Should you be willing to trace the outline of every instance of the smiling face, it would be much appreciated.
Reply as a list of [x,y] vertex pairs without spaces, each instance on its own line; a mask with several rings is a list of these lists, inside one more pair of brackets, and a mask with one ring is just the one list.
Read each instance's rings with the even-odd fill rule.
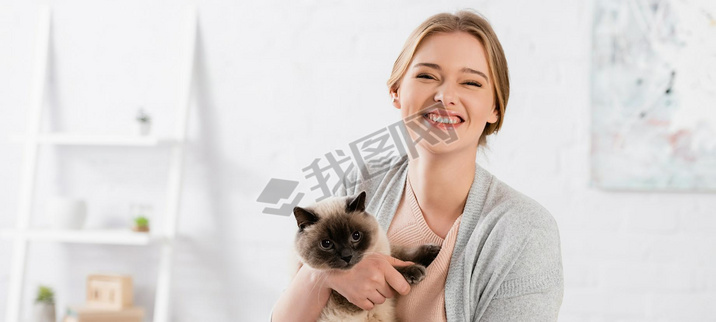
[[[498,119],[498,111],[495,107],[494,86],[487,60],[485,48],[478,39],[466,32],[439,32],[426,37],[419,45],[414,56],[400,82],[397,91],[397,98],[393,103],[395,107],[401,109],[401,114],[404,120],[418,113],[422,116],[414,120],[420,122],[423,128],[436,127],[439,131],[454,130],[458,138],[455,142],[447,143],[443,140],[434,145],[423,139],[418,144],[423,150],[437,154],[448,153],[470,149],[476,151],[479,139],[487,123],[495,123]],[[420,134],[409,130],[413,140],[418,140]]]

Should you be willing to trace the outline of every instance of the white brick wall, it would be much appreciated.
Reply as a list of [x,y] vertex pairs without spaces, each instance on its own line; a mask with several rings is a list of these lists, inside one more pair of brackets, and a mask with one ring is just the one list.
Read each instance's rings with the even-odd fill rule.
[[[503,131],[490,141],[493,151],[479,161],[499,178],[543,204],[557,219],[561,233],[566,285],[560,321],[716,321],[716,196],[706,193],[657,193],[605,192],[589,187],[589,74],[592,1],[397,1],[393,2],[307,1],[269,2],[199,1],[200,19],[196,101],[190,121],[190,147],[173,289],[174,321],[265,321],[274,302],[289,280],[289,254],[295,226],[291,218],[264,215],[255,199],[270,178],[302,179],[301,169],[323,154],[398,120],[399,114],[389,104],[385,82],[399,50],[411,30],[430,14],[472,6],[491,19],[506,51],[512,78],[512,91]],[[176,99],[182,2],[108,1],[0,1],[0,203],[0,228],[12,227],[17,206],[21,147],[4,139],[24,130],[29,94],[37,3],[53,3],[55,10],[51,79],[47,94],[52,111],[44,123],[50,129],[99,133],[128,133],[137,106],[144,105],[155,117],[155,132],[167,133],[171,127]],[[91,225],[97,226],[123,222],[130,202],[153,202],[155,213],[162,213],[166,155],[159,151],[71,148],[43,149],[38,200],[59,192],[88,198]],[[96,270],[112,270],[136,275],[138,305],[153,306],[156,260],[156,248],[37,244],[32,246],[26,290],[32,291],[39,282],[56,286],[59,305],[83,302],[83,276]],[[0,261],[0,320],[4,315],[9,261]],[[9,258],[12,245],[0,240],[0,258]],[[38,210],[33,219],[38,225],[49,221]],[[24,302],[30,303],[33,295],[26,291]],[[311,183],[304,180],[301,187],[306,191]]]

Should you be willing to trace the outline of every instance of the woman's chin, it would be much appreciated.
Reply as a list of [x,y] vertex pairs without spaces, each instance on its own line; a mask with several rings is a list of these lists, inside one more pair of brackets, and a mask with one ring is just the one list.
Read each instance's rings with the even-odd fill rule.
[[420,148],[418,152],[419,156],[425,153],[433,155],[444,155],[453,154],[461,152],[464,152],[465,148],[464,144],[458,140],[450,143],[446,143],[442,141],[435,144],[430,144],[429,142],[423,141],[419,142],[418,145]]

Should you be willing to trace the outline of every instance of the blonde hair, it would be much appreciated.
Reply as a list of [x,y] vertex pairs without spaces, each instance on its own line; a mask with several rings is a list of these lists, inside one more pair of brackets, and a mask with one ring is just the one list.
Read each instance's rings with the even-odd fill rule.
[[419,45],[426,37],[436,33],[466,32],[477,38],[485,48],[487,56],[487,61],[489,68],[489,75],[493,81],[494,95],[496,102],[495,107],[498,111],[498,119],[494,124],[487,123],[478,141],[478,147],[486,145],[486,136],[496,132],[501,128],[509,96],[509,79],[507,62],[501,45],[489,22],[477,12],[467,9],[458,11],[454,14],[448,13],[439,13],[428,18],[413,31],[406,41],[400,54],[394,64],[390,77],[387,82],[390,92],[397,91],[401,80],[409,66]]

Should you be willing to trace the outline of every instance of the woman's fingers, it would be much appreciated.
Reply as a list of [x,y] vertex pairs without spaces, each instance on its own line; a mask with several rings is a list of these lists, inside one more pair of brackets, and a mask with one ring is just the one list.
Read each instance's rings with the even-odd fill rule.
[[388,284],[396,291],[402,295],[408,294],[410,290],[410,286],[403,275],[399,272],[392,266],[387,266],[385,270],[385,278]]
[[407,266],[415,264],[412,262],[407,261],[403,261],[394,257],[386,255],[385,255],[388,261],[391,266]]
[[394,265],[399,267],[412,264],[384,254],[375,253],[367,256],[355,267],[349,270],[331,274],[327,282],[328,286],[347,298],[354,299],[349,301],[364,310],[371,310],[376,305],[384,303],[386,299],[396,297],[396,290],[401,294],[406,294],[410,291],[410,286],[402,275],[393,267]]
[[395,297],[395,292],[387,283],[381,287],[378,288],[378,292],[386,298],[391,298]]
[[374,303],[367,299],[365,299],[357,303],[353,303],[355,304],[362,309],[368,311],[368,310],[372,310],[374,307]]
[[385,302],[386,298],[380,293],[377,290],[375,291],[369,295],[368,299],[369,301],[376,305],[382,304]]

